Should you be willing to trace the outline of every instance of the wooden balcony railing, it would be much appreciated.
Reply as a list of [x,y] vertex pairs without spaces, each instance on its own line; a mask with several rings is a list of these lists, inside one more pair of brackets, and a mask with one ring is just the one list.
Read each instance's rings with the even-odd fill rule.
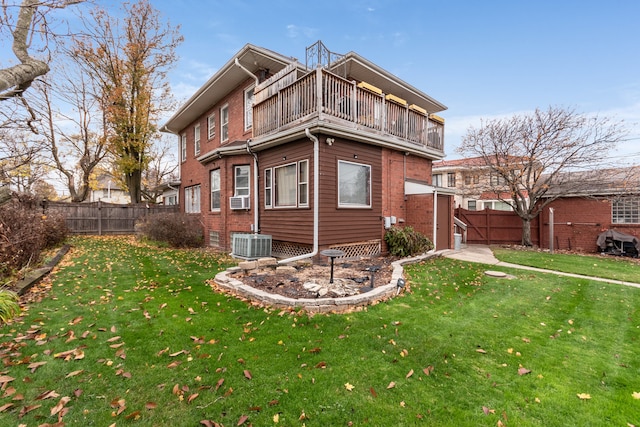
[[393,136],[410,143],[443,151],[444,125],[442,121],[430,118],[425,110],[417,106],[409,106],[403,100],[392,95],[386,95],[372,86],[364,84],[359,85],[333,74],[322,68],[318,68],[314,71],[277,91],[270,96],[264,97],[253,106],[253,132],[255,138],[280,131],[294,124],[310,120],[319,115],[323,115],[327,118],[350,122],[359,128]]

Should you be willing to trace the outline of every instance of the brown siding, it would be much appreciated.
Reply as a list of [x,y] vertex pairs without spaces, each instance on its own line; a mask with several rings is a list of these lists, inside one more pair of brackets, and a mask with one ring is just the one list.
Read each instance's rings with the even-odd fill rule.
[[[272,235],[274,240],[278,240],[306,244],[313,244],[313,236],[313,143],[306,138],[299,141],[290,143],[283,147],[276,147],[259,153],[259,166],[260,174],[259,183],[260,205],[261,214],[260,219],[260,233]],[[309,165],[309,208],[273,208],[265,209],[264,182],[264,169],[299,161],[308,159]]]
[[[382,183],[381,148],[336,138],[331,145],[321,143],[320,154],[320,240],[319,245],[324,246],[341,243],[357,242],[381,238],[383,229],[381,196],[382,192]],[[337,180],[337,172],[338,160],[344,160],[364,164],[371,165],[371,208],[355,209],[338,207]]]

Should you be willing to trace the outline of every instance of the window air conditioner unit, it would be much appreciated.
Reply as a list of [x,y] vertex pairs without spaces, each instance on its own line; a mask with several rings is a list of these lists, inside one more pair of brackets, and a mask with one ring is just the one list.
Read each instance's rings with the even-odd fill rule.
[[232,196],[234,197],[230,197],[230,209],[235,210],[240,210],[244,209],[248,210],[250,207],[250,201],[249,196]]
[[270,235],[254,234],[240,234],[233,234],[233,239],[232,256],[249,259],[253,259],[271,256],[272,236]]

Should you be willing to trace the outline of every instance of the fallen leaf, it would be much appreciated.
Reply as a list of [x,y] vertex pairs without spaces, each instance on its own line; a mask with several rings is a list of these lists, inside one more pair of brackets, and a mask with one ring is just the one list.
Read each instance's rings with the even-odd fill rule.
[[521,366],[518,370],[518,375],[525,375],[531,373],[532,371],[526,368],[522,367]]
[[7,375],[1,375],[0,378],[0,386],[4,384],[15,380],[16,379],[12,377]]
[[6,388],[4,393],[2,397],[4,397],[2,398],[8,397],[16,393],[16,389],[14,387],[10,386]]
[[125,416],[125,419],[129,420],[133,419],[134,420],[138,420],[140,417],[140,411],[135,411]]
[[346,390],[351,391],[355,388],[354,387],[353,385],[349,383],[345,383],[344,386]]
[[7,403],[1,406],[0,407],[0,413],[5,411],[13,407],[15,405],[12,403]]
[[245,378],[246,378],[250,380],[252,379],[252,376],[250,371],[249,370],[245,370],[243,371]]
[[60,400],[55,406],[51,408],[50,413],[52,416],[58,414],[71,399],[71,398],[67,396],[63,396]]
[[238,421],[236,425],[239,426],[243,424],[248,420],[248,416],[246,415],[242,415]]
[[117,341],[121,339],[121,336],[115,336],[113,337],[108,339],[107,342],[113,342]]
[[279,414],[277,413],[275,414],[274,414],[272,419],[275,424],[279,423]]
[[414,374],[414,370],[412,369],[406,374],[405,378],[409,378],[410,377]]
[[188,397],[187,402],[190,403],[198,397],[200,395],[197,393],[193,393],[195,394],[192,394]]
[[148,402],[145,404],[145,408],[148,410],[152,410],[157,408],[157,404],[154,402]]
[[21,418],[28,413],[42,406],[38,404],[39,405],[31,405],[23,407],[20,411],[18,415],[18,418]]
[[428,376],[434,371],[434,367],[430,365],[422,370]]
[[51,398],[55,398],[59,397],[59,394],[52,390],[50,390],[42,393],[35,398],[35,400],[43,400]]
[[42,362],[34,362],[29,364],[28,367],[31,371],[33,373],[41,366],[45,365],[48,362],[44,361],[40,361]]
[[374,388],[372,387],[371,386],[370,391],[371,395],[375,398],[377,397],[377,394]]
[[483,354],[486,354],[487,353],[486,350],[482,349],[483,348],[479,348],[475,350],[477,351],[476,352]]
[[84,370],[80,369],[82,370],[79,370],[73,371],[67,374],[65,378],[69,378],[75,376],[76,376],[83,372]]
[[69,322],[69,325],[74,325],[82,321],[83,319],[83,317],[81,316],[79,316],[73,319],[73,320]]
[[396,383],[392,381],[388,384],[387,389],[389,389],[394,388],[396,384]]
[[217,391],[223,384],[225,380],[223,379],[225,378],[220,378],[217,383],[215,387],[215,391]]
[[579,393],[578,392],[577,397],[582,400],[586,400],[591,399],[591,398],[590,394],[584,393]]
[[325,369],[327,365],[326,362],[322,361],[317,364],[316,364],[315,368],[321,369]]

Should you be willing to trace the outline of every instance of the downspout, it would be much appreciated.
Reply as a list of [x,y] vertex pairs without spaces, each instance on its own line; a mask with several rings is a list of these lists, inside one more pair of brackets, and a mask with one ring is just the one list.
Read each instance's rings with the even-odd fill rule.
[[258,77],[256,76],[250,71],[242,65],[239,62],[238,58],[235,58],[235,65],[239,67],[253,78],[255,79],[255,83],[257,86],[260,82]]
[[253,233],[259,233],[259,197],[258,193],[259,185],[259,179],[258,158],[257,154],[251,151],[250,144],[250,139],[246,142],[246,146],[248,153],[252,155],[254,159],[254,196],[254,216]]
[[437,203],[438,195],[437,188],[434,188],[434,191],[433,196],[434,194],[433,208],[434,216],[433,214],[434,219],[433,224],[433,240],[434,250],[436,250],[437,244],[437,237],[438,215],[438,210],[437,212],[438,207]]
[[319,239],[319,139],[315,136],[311,134],[308,128],[305,128],[305,134],[313,142],[314,146],[313,152],[314,158],[313,169],[314,167],[313,188],[314,195],[313,198],[313,250],[309,253],[278,261],[279,264],[283,264],[313,257],[318,253]]

